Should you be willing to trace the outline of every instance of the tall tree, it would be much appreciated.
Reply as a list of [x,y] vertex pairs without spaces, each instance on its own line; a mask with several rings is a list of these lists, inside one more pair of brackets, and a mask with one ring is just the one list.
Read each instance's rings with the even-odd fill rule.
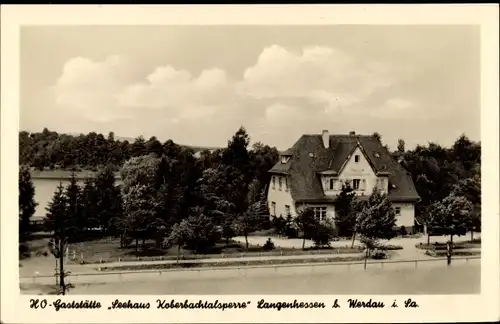
[[314,234],[314,233],[317,228],[318,221],[315,217],[314,210],[311,208],[300,208],[297,216],[296,221],[298,227],[302,232],[303,236],[302,249],[305,250],[305,243],[306,239],[311,238]]
[[450,235],[451,244],[453,244],[453,236],[458,235],[464,235],[469,227],[471,222],[471,214],[473,210],[473,204],[463,196],[457,196],[452,193],[440,202],[433,203],[431,223],[430,223],[433,230],[445,235]]
[[122,210],[122,206],[120,190],[116,184],[114,168],[110,166],[107,166],[98,171],[95,181],[96,203],[96,217],[98,221],[98,225],[104,233],[110,234],[114,234],[115,229],[114,222],[117,218],[121,217]]
[[98,201],[99,197],[95,185],[95,179],[89,177],[84,180],[84,185],[82,191],[83,208],[82,212],[82,216],[88,229],[95,228],[99,227],[98,210]]
[[35,187],[34,187],[29,168],[25,166],[20,166],[19,173],[19,238],[21,242],[24,242],[31,231],[30,224],[30,218],[34,215],[36,208],[37,204],[34,199],[35,195]]
[[264,191],[256,202],[251,200],[251,195],[249,195],[248,200],[248,206],[249,206],[245,212],[238,214],[233,225],[237,233],[242,233],[245,238],[245,246],[248,251],[249,246],[248,239],[248,234],[258,229],[265,219],[269,217],[269,210],[266,199]]
[[474,178],[466,178],[459,181],[453,188],[452,193],[456,196],[462,196],[466,198],[472,205],[472,210],[470,216],[469,230],[471,234],[471,240],[473,240],[473,232],[481,232],[481,185],[479,176]]
[[52,238],[48,245],[54,257],[59,261],[59,284],[61,289],[61,293],[64,295],[68,287],[65,282],[66,273],[64,270],[64,253],[68,243],[68,239],[74,232],[74,227],[70,218],[69,207],[69,201],[62,183],[60,183],[52,198],[51,202],[49,202],[47,209],[47,213],[45,221],[45,226],[52,234]]
[[351,237],[355,231],[356,221],[356,215],[353,211],[353,201],[355,198],[355,193],[348,183],[344,183],[342,186],[342,191],[338,194],[336,203],[335,207],[336,211],[335,224],[337,228],[339,236],[347,237]]
[[405,141],[402,139],[398,139],[398,143],[397,148],[398,152],[403,153],[405,152]]
[[71,224],[71,229],[69,228],[66,229],[68,236],[73,236],[73,235],[82,233],[85,229],[87,225],[86,220],[83,216],[83,202],[81,193],[81,189],[77,181],[75,172],[72,171],[69,184],[66,187],[65,195],[66,195],[68,204],[67,207],[68,207],[67,214],[68,220]]
[[377,245],[377,241],[381,239],[392,239],[396,234],[394,230],[393,230],[396,224],[395,212],[386,194],[383,194],[375,187],[357,220],[357,231],[361,236],[361,242],[366,246],[365,263],[373,247]]
[[179,263],[180,251],[181,247],[187,244],[193,239],[194,233],[188,220],[184,219],[181,222],[174,224],[167,239],[169,244],[177,246],[177,264]]
[[188,246],[193,249],[197,252],[203,251],[210,247],[214,245],[219,238],[219,234],[216,229],[215,225],[210,217],[204,214],[203,208],[195,207],[191,209],[190,215],[187,220],[189,225],[193,232],[192,238],[188,241]]

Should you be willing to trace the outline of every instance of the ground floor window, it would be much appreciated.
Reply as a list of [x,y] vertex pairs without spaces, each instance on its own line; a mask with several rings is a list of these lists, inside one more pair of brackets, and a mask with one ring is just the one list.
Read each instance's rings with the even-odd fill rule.
[[395,214],[396,216],[400,216],[401,214],[401,207],[396,207],[394,208],[395,210]]
[[290,210],[290,206],[289,205],[285,205],[285,212],[286,216],[291,215]]
[[312,208],[314,212],[315,218],[320,221],[322,221],[326,219],[327,211],[327,207],[322,206],[320,207],[312,207]]

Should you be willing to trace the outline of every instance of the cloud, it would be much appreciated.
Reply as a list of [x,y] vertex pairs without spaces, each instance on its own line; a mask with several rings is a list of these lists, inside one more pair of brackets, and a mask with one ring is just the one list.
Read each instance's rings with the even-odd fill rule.
[[263,49],[254,66],[247,68],[244,73],[244,79],[238,86],[239,92],[258,98],[289,97],[298,97],[307,98],[316,101],[322,101],[329,105],[348,105],[360,101],[378,88],[390,86],[394,81],[390,77],[385,66],[378,63],[366,63],[358,61],[340,50],[324,47],[306,47],[299,54],[289,51],[282,47],[276,45]]
[[68,109],[80,116],[91,120],[104,121],[127,117],[127,112],[119,109],[114,97],[119,94],[130,79],[130,74],[129,65],[126,59],[118,56],[110,56],[102,61],[93,61],[87,58],[77,57],[67,61],[63,68],[62,74],[57,80],[51,89],[55,95],[56,104],[64,109]]
[[326,47],[307,47],[296,53],[278,45],[263,48],[254,65],[244,68],[242,77],[238,80],[232,80],[222,68],[209,67],[195,75],[189,71],[166,64],[142,75],[134,68],[134,62],[119,56],[110,56],[100,62],[78,57],[67,61],[60,76],[52,88],[58,107],[71,112],[75,115],[96,122],[107,122],[127,118],[131,119],[130,127],[136,129],[140,127],[131,120],[148,118],[148,125],[141,128],[160,130],[164,124],[179,133],[181,142],[189,142],[187,128],[192,130],[196,123],[196,131],[205,135],[200,138],[207,140],[228,136],[242,124],[250,130],[255,129],[263,141],[286,146],[293,144],[285,141],[285,137],[290,141],[290,133],[296,136],[306,132],[316,132],[348,120],[353,116],[368,116],[370,109],[374,112],[401,116],[413,103],[394,97],[378,107],[369,101],[373,94],[382,89],[386,90],[398,82],[398,75],[385,64],[379,62],[361,61],[338,49]]

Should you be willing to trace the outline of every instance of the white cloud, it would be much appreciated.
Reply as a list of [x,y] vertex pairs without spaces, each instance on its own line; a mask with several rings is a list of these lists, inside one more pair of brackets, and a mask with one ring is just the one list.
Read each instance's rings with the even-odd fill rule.
[[[177,130],[190,127],[199,119],[199,128],[195,131],[208,135],[230,129],[236,130],[239,125],[225,124],[242,122],[248,129],[258,129],[267,142],[283,143],[283,132],[293,133],[318,132],[322,129],[349,116],[367,114],[367,109],[375,106],[366,103],[372,94],[381,89],[386,89],[398,82],[396,74],[383,64],[375,62],[360,62],[346,53],[333,48],[321,47],[308,47],[297,53],[275,45],[263,49],[254,65],[246,68],[241,80],[231,80],[223,69],[208,68],[195,75],[188,71],[169,65],[159,66],[140,79],[132,62],[118,56],[110,56],[101,62],[79,57],[66,62],[62,74],[53,87],[57,105],[91,121],[110,121],[127,117],[133,119],[148,116],[151,120],[148,129],[161,129],[166,123]],[[382,106],[373,108],[373,112],[401,115],[400,111],[408,109],[411,104],[403,99],[389,99]]]
[[300,97],[315,100],[323,100],[328,103],[349,104],[361,100],[379,87],[385,87],[391,85],[393,81],[384,66],[380,64],[367,64],[357,61],[347,54],[335,49],[323,47],[308,47],[303,49],[301,53],[293,53],[279,46],[275,45],[263,50],[254,66],[247,68],[244,73],[244,79],[239,85],[239,91],[246,94],[257,98],[292,97]]

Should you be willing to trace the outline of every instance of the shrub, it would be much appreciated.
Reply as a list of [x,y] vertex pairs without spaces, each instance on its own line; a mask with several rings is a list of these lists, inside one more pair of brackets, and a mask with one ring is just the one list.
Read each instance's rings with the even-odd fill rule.
[[371,257],[374,259],[378,259],[376,260],[382,259],[386,259],[387,257],[386,253],[382,252],[377,252]]
[[326,245],[329,246],[332,239],[333,239],[334,235],[334,225],[327,221],[319,223],[316,226],[316,230],[313,234],[313,240],[316,248],[322,247]]
[[407,230],[405,226],[401,226],[399,230],[399,234],[402,236],[407,236],[408,234]]
[[263,248],[266,251],[270,251],[275,249],[275,245],[271,239],[272,238],[268,238],[268,239],[264,245]]
[[389,245],[384,245],[377,248],[380,250],[399,250],[403,249],[403,247],[398,245],[393,245],[387,244]]

